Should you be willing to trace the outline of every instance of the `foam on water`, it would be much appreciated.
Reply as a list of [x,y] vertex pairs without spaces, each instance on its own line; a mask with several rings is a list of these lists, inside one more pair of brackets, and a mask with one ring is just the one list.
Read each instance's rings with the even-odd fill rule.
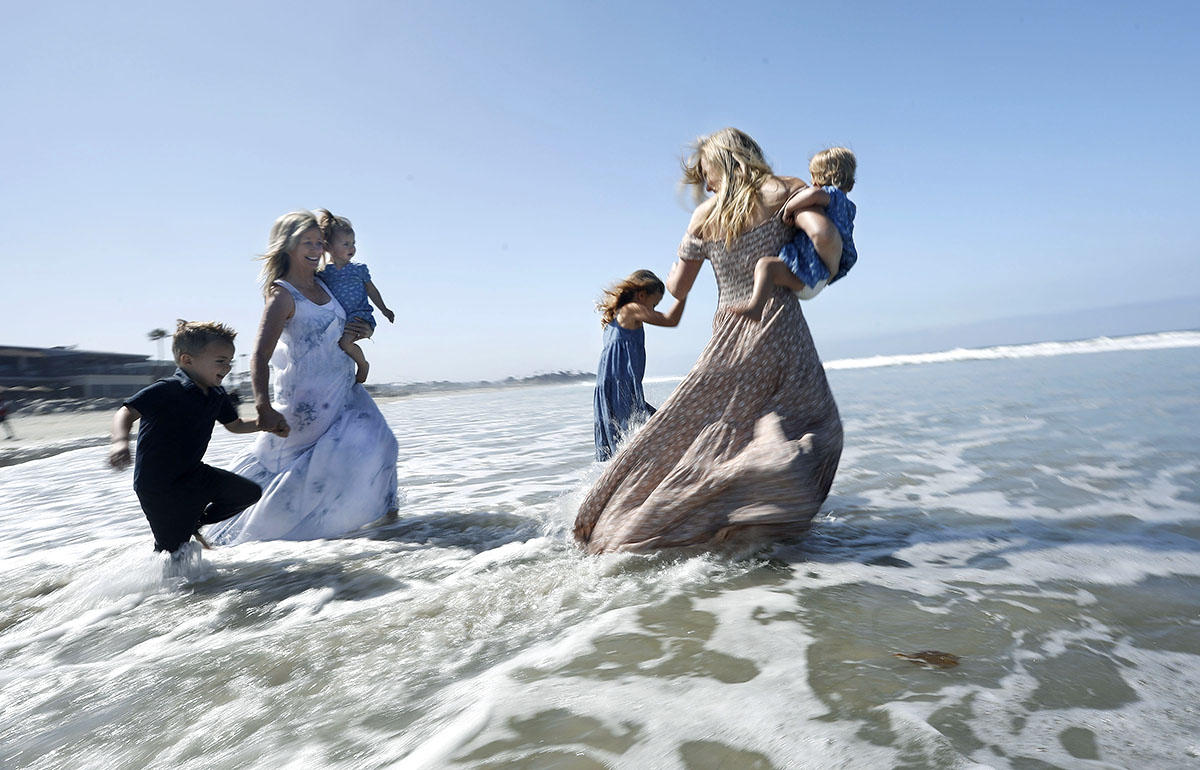
[[[1200,719],[1193,694],[1200,683],[1200,455],[1197,450],[1200,354],[1184,348],[831,371],[848,441],[833,494],[810,537],[749,558],[616,555],[584,558],[569,541],[574,510],[600,468],[592,462],[590,392],[578,385],[420,397],[383,405],[401,443],[401,478],[409,496],[401,516],[350,537],[326,541],[251,543],[208,551],[182,564],[154,554],[127,475],[105,469],[103,447],[89,447],[0,469],[0,581],[0,766],[263,767],[291,766],[360,767],[1186,767],[1197,762]],[[925,669],[892,656],[922,649],[953,651],[963,661],[953,669]],[[248,440],[218,431],[208,461],[227,466]],[[652,403],[662,402],[674,383],[648,383]]]

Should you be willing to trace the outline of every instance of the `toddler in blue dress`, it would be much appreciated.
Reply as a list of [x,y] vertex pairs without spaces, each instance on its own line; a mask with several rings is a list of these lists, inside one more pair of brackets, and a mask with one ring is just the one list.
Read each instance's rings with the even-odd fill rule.
[[855,186],[856,158],[851,150],[836,146],[817,154],[809,161],[813,185],[796,192],[783,207],[782,218],[799,229],[795,239],[784,246],[777,257],[763,257],[756,263],[753,292],[749,303],[732,310],[758,321],[774,286],[782,286],[794,290],[800,299],[812,299],[825,287],[843,277],[858,260],[852,237],[856,206],[846,195]]
[[608,289],[596,308],[602,313],[603,342],[594,395],[595,441],[597,461],[606,461],[611,457],[629,430],[656,412],[645,400],[642,382],[645,370],[644,324],[673,327],[678,325],[685,305],[685,299],[679,299],[665,315],[654,309],[665,296],[665,285],[651,270],[638,270],[627,278]]
[[[316,273],[345,311],[347,321],[358,319],[367,322],[373,330],[376,324],[368,298],[390,322],[394,324],[394,314],[386,305],[371,279],[368,267],[363,263],[350,263],[356,252],[354,231],[348,218],[333,216],[328,210],[318,208],[315,212],[325,243],[326,261]],[[339,346],[356,364],[356,382],[363,383],[367,377],[369,365],[361,348],[357,343],[359,337],[352,331],[346,330],[339,340]]]

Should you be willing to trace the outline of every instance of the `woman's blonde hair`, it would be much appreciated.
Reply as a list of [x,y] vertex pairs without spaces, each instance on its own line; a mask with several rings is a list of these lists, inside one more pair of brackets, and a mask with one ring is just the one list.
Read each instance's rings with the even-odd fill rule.
[[601,323],[604,328],[615,319],[618,309],[633,301],[639,291],[646,291],[652,294],[659,293],[665,294],[665,284],[650,270],[642,269],[635,272],[625,279],[606,289],[603,297],[596,305],[597,310],[601,313]]
[[817,153],[810,161],[810,172],[813,186],[823,186],[830,185],[835,186],[844,192],[850,192],[854,186],[857,161],[853,152],[846,147],[832,147]]
[[273,282],[287,275],[289,252],[294,249],[303,233],[313,228],[320,229],[313,212],[302,210],[283,215],[275,221],[270,231],[269,242],[266,252],[259,257],[264,263],[260,273],[260,279],[263,284],[264,295],[268,295]]
[[701,225],[701,231],[710,235],[724,232],[726,248],[731,246],[734,240],[746,231],[755,214],[761,188],[764,182],[773,176],[773,171],[766,161],[758,144],[745,132],[729,127],[696,140],[691,155],[682,162],[684,184],[693,186],[693,194],[697,204],[704,200],[707,179],[704,168],[719,172],[724,181],[716,195],[716,201]]

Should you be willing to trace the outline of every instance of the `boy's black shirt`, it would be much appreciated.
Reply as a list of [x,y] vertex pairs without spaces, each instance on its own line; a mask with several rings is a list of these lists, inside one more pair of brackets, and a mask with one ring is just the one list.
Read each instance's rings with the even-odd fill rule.
[[238,419],[238,413],[224,389],[218,386],[210,387],[207,394],[181,369],[177,368],[173,376],[156,381],[124,401],[124,405],[136,410],[141,416],[137,437],[134,474],[134,489],[162,490],[183,481],[183,477],[199,467],[208,445],[215,422],[225,424]]

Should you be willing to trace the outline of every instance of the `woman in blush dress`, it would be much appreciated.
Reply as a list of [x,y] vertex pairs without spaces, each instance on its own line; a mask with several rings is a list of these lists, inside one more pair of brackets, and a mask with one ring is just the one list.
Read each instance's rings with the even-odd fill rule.
[[704,189],[714,194],[697,205],[666,286],[673,296],[685,299],[705,260],[712,263],[720,292],[711,338],[695,366],[670,397],[608,465],[579,508],[574,529],[576,541],[590,553],[684,547],[744,547],[803,534],[829,492],[842,451],[842,427],[836,406],[799,303],[791,290],[775,286],[758,323],[730,311],[750,300],[757,259],[775,254],[794,237],[795,228],[780,216],[788,199],[806,186],[800,179],[775,176],[754,139],[730,127],[699,140],[684,168],[684,180],[702,197]]
[[[274,223],[262,273],[266,302],[251,363],[251,376],[259,424],[264,432],[249,451],[237,460],[232,471],[256,482],[263,488],[262,500],[212,533],[218,543],[273,539],[303,540],[333,537],[346,534],[397,510],[397,441],[370,395],[355,380],[355,364],[337,345],[346,327],[366,337],[371,329],[364,322],[346,322],[344,310],[316,275],[325,245],[314,214],[303,210],[282,216]],[[274,402],[270,398],[268,362],[276,374]]]

